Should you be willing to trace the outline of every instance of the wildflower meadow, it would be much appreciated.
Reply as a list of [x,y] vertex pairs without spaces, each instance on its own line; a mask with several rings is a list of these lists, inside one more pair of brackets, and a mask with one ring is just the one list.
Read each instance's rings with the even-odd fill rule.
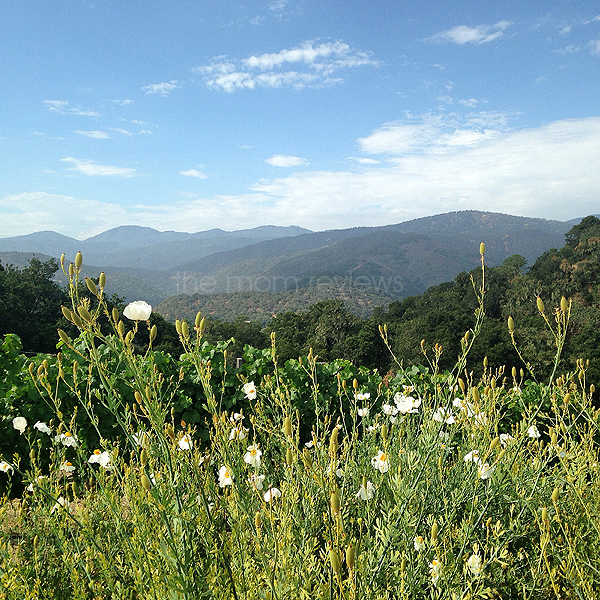
[[[226,342],[212,346],[203,340],[204,318],[176,322],[182,356],[168,357],[152,350],[157,326],[150,327],[151,306],[139,300],[122,312],[106,308],[104,275],[96,282],[85,280],[95,301],[78,294],[82,255],[63,269],[69,280],[72,304],[62,314],[79,329],[76,339],[58,330],[58,355],[19,360],[5,339],[1,364],[6,371],[3,426],[12,435],[0,458],[0,599],[248,600],[504,599],[600,598],[600,476],[598,455],[600,412],[594,403],[595,386],[586,380],[585,356],[572,372],[557,372],[572,309],[567,298],[548,310],[538,297],[538,315],[555,339],[554,371],[546,381],[537,380],[533,371],[483,362],[483,376],[473,377],[468,352],[485,324],[485,246],[481,246],[481,272],[471,280],[479,302],[470,330],[461,333],[461,352],[452,371],[437,367],[444,348],[422,344],[422,366],[404,367],[400,355],[386,376],[342,360],[323,364],[314,353],[280,364],[274,335],[271,350],[246,349],[243,366],[232,366]],[[141,352],[135,345],[137,333],[148,328],[149,346]],[[507,325],[518,353],[518,323],[510,318]],[[391,352],[386,325],[382,323],[379,333]]]

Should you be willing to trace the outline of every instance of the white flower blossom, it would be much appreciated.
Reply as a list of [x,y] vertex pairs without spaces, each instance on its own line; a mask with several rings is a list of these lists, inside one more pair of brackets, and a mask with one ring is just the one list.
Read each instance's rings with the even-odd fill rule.
[[467,565],[474,577],[478,577],[483,571],[483,567],[482,560],[479,554],[472,554],[467,561]]
[[458,397],[453,400],[453,406],[458,409],[468,417],[471,417],[475,415],[475,410],[472,404],[465,399],[459,398]]
[[508,444],[509,443],[515,439],[509,434],[504,433],[499,435],[500,443],[504,449]]
[[528,428],[527,433],[530,438],[534,438],[536,439],[541,437],[541,435],[535,425],[532,425]]
[[433,415],[432,417],[435,421],[440,422],[444,422],[447,424],[451,424],[455,423],[455,419],[451,411],[446,409],[440,406]]
[[282,493],[281,492],[278,488],[270,486],[268,490],[264,493],[264,498],[265,502],[270,502],[275,499],[281,497]]
[[482,461],[481,461],[478,450],[472,450],[464,456],[464,461],[467,462],[473,462],[478,465],[480,465]]
[[245,384],[244,383],[243,390],[247,399],[252,400],[256,399],[257,395],[257,391],[253,381],[252,381]]
[[478,476],[482,479],[489,479],[492,475],[496,467],[495,466],[491,466],[487,463],[479,463],[477,468],[478,470]]
[[257,490],[260,491],[263,489],[264,485],[264,480],[266,476],[264,475],[263,475],[251,474],[248,480],[252,487]]
[[388,457],[386,453],[382,451],[378,451],[377,455],[371,459],[371,463],[374,468],[378,470],[382,473],[388,472],[389,468],[389,461]]
[[255,468],[258,468],[260,465],[262,453],[258,446],[254,444],[248,447],[245,455],[244,456],[244,461]]
[[65,432],[60,434],[55,437],[55,440],[61,442],[64,446],[71,447],[77,447],[78,440],[77,436],[69,432]]
[[415,550],[418,552],[420,552],[425,549],[426,546],[425,541],[423,537],[419,535],[418,535],[416,536],[415,536],[413,541]]
[[37,421],[34,426],[35,429],[39,430],[39,431],[48,435],[51,435],[52,431],[51,429],[45,422]]
[[191,450],[193,447],[193,441],[190,434],[185,434],[178,442],[178,446],[180,450]]
[[397,414],[399,409],[395,406],[386,403],[382,405],[382,411],[388,416],[393,416]]
[[367,407],[363,407],[365,408],[359,408],[357,412],[359,417],[367,417],[369,414],[369,408]]
[[60,470],[66,473],[66,474],[70,474],[75,471],[75,467],[69,461],[65,461],[60,467]]
[[[40,485],[43,481],[48,479],[48,477],[44,475],[43,475],[36,477],[35,484]],[[34,491],[35,487],[34,483],[32,481],[27,487],[27,491],[32,492]]]
[[55,513],[54,512],[62,507],[64,508],[68,508],[70,513],[72,510],[70,506],[70,503],[62,496],[57,499],[57,503],[55,504],[51,510],[51,514]]
[[22,436],[23,432],[24,433],[27,426],[27,422],[25,418],[20,416],[13,418],[12,422],[14,429],[18,430]]
[[238,426],[231,429],[229,437],[230,440],[236,440],[234,439],[241,440],[246,439],[249,430],[243,427],[241,423]]
[[361,486],[357,494],[356,493],[357,498],[361,499],[365,501],[372,499],[373,495],[374,495],[375,489],[374,485],[368,480],[365,485],[361,485]]
[[396,393],[394,399],[396,405],[399,412],[403,414],[412,413],[417,413],[422,401],[411,396],[406,396],[400,393]]
[[442,570],[442,565],[440,561],[435,557],[430,564],[430,573],[432,582],[436,587],[439,578],[440,578]]
[[139,321],[141,320],[145,321],[149,320],[152,310],[151,305],[141,300],[130,302],[124,310],[123,315],[131,320]]
[[111,462],[110,453],[106,451],[101,452],[100,450],[96,449],[93,454],[89,457],[88,462],[91,464],[99,464],[103,468],[107,470],[112,470],[113,466]]
[[0,461],[0,471],[8,474],[13,472],[14,470],[12,466],[8,463],[4,461]]
[[370,393],[357,393],[355,397],[357,401],[365,401],[370,399]]
[[224,487],[229,486],[233,484],[234,476],[232,472],[228,466],[223,465],[219,471],[219,486]]

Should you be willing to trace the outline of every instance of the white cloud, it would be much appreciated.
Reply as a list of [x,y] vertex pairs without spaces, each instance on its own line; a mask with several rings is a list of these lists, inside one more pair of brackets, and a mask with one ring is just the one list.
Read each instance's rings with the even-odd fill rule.
[[105,132],[101,131],[86,131],[78,130],[74,133],[78,134],[95,139],[108,139],[109,135]]
[[123,134],[123,135],[132,136],[133,134],[127,130],[120,128],[110,128],[111,130],[112,131]]
[[375,159],[362,157],[348,157],[347,161],[348,160],[349,160],[365,165],[373,165],[380,164],[381,161]]
[[[303,171],[255,183],[246,194],[198,198],[177,196],[173,202],[156,205],[144,203],[128,208],[114,204],[38,192],[1,197],[2,235],[9,236],[50,229],[74,237],[87,237],[120,225],[137,224],[161,230],[200,231],[214,226],[230,230],[267,224],[300,225],[314,230],[395,223],[414,218],[458,210],[476,209],[518,215],[564,220],[597,213],[600,187],[600,117],[558,121],[536,128],[517,131],[503,130],[482,142],[452,145],[467,127],[447,131],[448,118],[431,115],[426,119],[431,132],[425,137],[430,140],[445,139],[444,151],[419,151],[388,157],[387,163],[366,165],[356,171]],[[476,114],[467,122],[502,123],[502,115]]]
[[490,42],[502,36],[504,31],[511,23],[508,21],[501,21],[493,25],[481,25],[473,27],[462,25],[451,28],[450,30],[438,33],[430,37],[425,41],[444,42],[452,42],[461,45],[469,43],[481,44]]
[[93,111],[84,111],[78,108],[70,107],[69,101],[59,100],[44,100],[44,104],[47,106],[50,111],[57,112],[63,114],[70,114],[82,116],[99,117],[100,113]]
[[135,176],[137,174],[136,169],[120,167],[108,165],[100,165],[90,160],[82,160],[71,157],[67,157],[60,160],[63,162],[70,163],[74,165],[70,170],[76,171],[88,176],[108,176],[131,177]]
[[173,81],[147,85],[141,88],[147,94],[158,94],[163,96],[167,96],[171,94],[174,90],[180,88],[177,80],[171,80]]
[[116,100],[112,100],[113,103],[122,106],[126,106],[134,103],[134,101],[130,99],[125,99],[121,100],[117,99]]
[[588,42],[587,46],[592,54],[600,55],[600,39],[596,40],[592,40]]
[[[258,86],[263,87],[273,87],[292,86],[298,88],[309,86],[328,85],[341,82],[342,78],[332,75],[340,71],[366,65],[378,66],[378,62],[373,59],[369,53],[359,51],[340,41],[317,44],[308,40],[297,47],[276,52],[250,56],[236,63],[223,56],[214,57],[210,64],[193,68],[192,72],[204,75],[206,86],[230,92],[240,89],[253,89]],[[288,65],[293,65],[293,69],[286,69]]]
[[309,164],[307,160],[299,157],[293,156],[275,155],[270,158],[264,161],[273,166],[282,167],[291,167],[307,165]]
[[207,175],[204,173],[195,169],[188,169],[190,170],[180,171],[180,175],[197,178],[202,179],[206,179]]
[[472,99],[463,99],[459,100],[459,103],[467,107],[474,108],[477,106],[478,102],[476,99],[470,98]]

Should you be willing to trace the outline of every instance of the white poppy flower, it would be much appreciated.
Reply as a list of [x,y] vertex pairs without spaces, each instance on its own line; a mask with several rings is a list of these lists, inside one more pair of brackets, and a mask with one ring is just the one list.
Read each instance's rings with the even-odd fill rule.
[[75,471],[75,467],[68,461],[67,461],[60,466],[60,470],[66,473],[67,474],[69,474]]
[[21,435],[24,433],[27,426],[27,422],[25,418],[18,416],[20,417],[15,417],[12,422],[14,429],[15,429],[19,431]]
[[150,317],[152,310],[152,306],[142,300],[138,300],[129,304],[124,310],[123,315],[129,319],[132,320],[138,321],[142,320],[147,321]]
[[356,493],[357,498],[361,499],[365,501],[369,500],[373,497],[375,490],[374,485],[370,481],[366,481],[366,485],[361,485],[361,486],[357,494]]
[[477,577],[482,573],[483,569],[482,559],[479,554],[472,554],[467,561],[467,565],[472,574]]
[[464,456],[464,461],[467,462],[473,462],[478,465],[480,465],[482,461],[481,461],[478,450],[472,450]]
[[46,422],[37,421],[34,426],[34,428],[45,434],[50,435],[52,432],[51,428],[47,426]]
[[406,396],[400,393],[396,393],[394,400],[399,412],[403,414],[412,413],[417,413],[422,401],[411,396]]
[[478,467],[478,476],[482,479],[489,479],[492,475],[496,467],[495,466],[491,466],[487,463],[479,463],[477,469]]
[[444,422],[448,424],[452,424],[456,422],[451,410],[447,410],[443,407],[439,407],[433,415],[432,417],[435,421],[440,422]]
[[178,446],[180,450],[188,450],[192,449],[193,445],[193,441],[190,435],[189,434],[185,434],[178,442]]
[[8,463],[4,461],[0,461],[0,471],[6,473],[10,473],[14,470],[12,466]]
[[259,491],[263,490],[264,484],[264,480],[266,476],[262,475],[252,474],[249,478],[249,482],[253,488]]
[[223,487],[232,485],[234,477],[233,472],[226,466],[222,466],[219,471],[219,487]]
[[442,564],[436,557],[430,564],[430,573],[433,585],[437,585],[438,580],[441,575],[442,569]]
[[58,434],[55,438],[56,441],[60,441],[64,446],[71,447],[77,447],[78,440],[77,436],[68,432]]
[[260,464],[262,453],[260,449],[259,449],[257,445],[252,445],[247,448],[247,452],[244,456],[244,461],[255,468],[259,468]]
[[252,400],[256,399],[257,395],[257,392],[256,387],[253,381],[244,384],[243,389],[247,399]]
[[415,550],[418,552],[420,552],[425,549],[426,546],[424,538],[422,536],[418,535],[419,536],[415,536],[413,541]]
[[356,396],[355,395],[357,401],[365,401],[370,399],[370,393],[357,393]]
[[274,487],[269,487],[268,491],[264,493],[264,498],[265,502],[271,502],[271,500],[281,497],[282,493],[281,492],[278,488]]
[[357,412],[358,416],[363,417],[367,417],[369,414],[369,409],[368,407],[364,407],[357,410]]
[[379,451],[377,455],[371,459],[371,465],[382,473],[388,472],[389,468],[389,460],[387,455],[384,451]]
[[110,453],[107,451],[100,452],[97,448],[87,461],[91,464],[99,464],[103,468],[110,471],[113,467],[111,463]]
[[528,428],[527,433],[530,438],[537,438],[541,437],[541,435],[535,425],[532,425]]

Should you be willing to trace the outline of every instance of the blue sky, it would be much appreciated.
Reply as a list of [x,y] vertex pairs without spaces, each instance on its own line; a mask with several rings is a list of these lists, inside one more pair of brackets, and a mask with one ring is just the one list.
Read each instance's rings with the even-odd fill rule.
[[117,226],[135,224],[157,229],[194,232],[216,227],[232,230],[270,224],[302,226],[314,230],[388,224],[450,211],[472,209],[565,220],[600,211],[600,5],[594,1],[368,1],[252,0],[248,1],[148,0],[0,0],[0,238],[48,229],[81,239]]

